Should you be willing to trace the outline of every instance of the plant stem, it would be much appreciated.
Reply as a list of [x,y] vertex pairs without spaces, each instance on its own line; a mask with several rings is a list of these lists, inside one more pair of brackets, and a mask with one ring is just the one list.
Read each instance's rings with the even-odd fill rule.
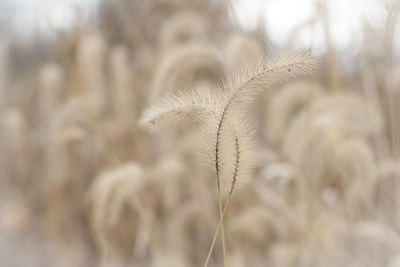
[[[220,219],[215,232],[210,249],[205,263],[204,266],[205,267],[209,266],[208,265],[209,259],[210,261],[211,254],[215,245],[216,240],[220,227],[221,229],[221,233],[223,233],[223,217],[227,209],[229,202],[230,198],[229,196],[227,200],[225,203],[223,210],[221,210],[221,214]],[[226,261],[223,263],[226,264]]]
[[[220,218],[221,230],[221,239],[222,243],[223,255],[224,267],[228,267],[227,266],[226,249],[225,236],[223,218],[223,214],[225,210],[226,204],[223,212],[222,207],[221,193],[219,179],[218,182],[218,202]],[[219,229],[219,225],[218,228],[216,229]],[[212,249],[211,247],[211,249],[210,252]]]

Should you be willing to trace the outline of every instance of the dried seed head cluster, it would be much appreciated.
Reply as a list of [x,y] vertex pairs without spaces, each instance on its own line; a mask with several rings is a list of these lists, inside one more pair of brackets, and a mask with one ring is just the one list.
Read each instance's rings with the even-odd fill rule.
[[[262,24],[253,30],[242,30],[236,20],[236,11],[228,1],[202,0],[101,0],[94,19],[81,19],[71,29],[44,36],[37,34],[33,39],[7,28],[15,23],[5,23],[0,30],[0,265],[17,267],[64,266],[90,267],[189,266],[271,266],[294,267],[302,266],[355,267],[398,266],[400,255],[400,185],[399,62],[396,41],[399,6],[394,0],[376,4],[377,8],[385,8],[383,27],[363,27],[364,39],[347,48],[336,46],[331,35],[330,6],[319,2],[313,15],[296,27],[282,43],[276,43]],[[298,52],[301,36],[313,25],[323,25],[326,52]]]

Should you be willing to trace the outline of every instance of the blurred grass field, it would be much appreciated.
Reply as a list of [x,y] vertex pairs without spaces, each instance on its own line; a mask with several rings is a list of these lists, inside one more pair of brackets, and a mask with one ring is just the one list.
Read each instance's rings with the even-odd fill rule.
[[[199,136],[196,121],[185,127],[168,125],[158,132],[149,132],[137,126],[143,110],[156,103],[158,98],[194,88],[212,90],[226,78],[226,74],[257,59],[307,49],[320,58],[319,67],[312,74],[265,89],[247,115],[259,146],[254,158],[257,167],[251,177],[238,181],[224,220],[228,266],[319,267],[400,267],[400,104],[399,23],[400,1],[303,1],[273,1],[161,0],[105,0],[74,3],[63,2],[3,1],[0,6],[0,266],[33,267],[75,267],[203,266],[219,221],[215,173],[200,162],[198,155]],[[208,266],[223,266],[222,244],[219,237]]]

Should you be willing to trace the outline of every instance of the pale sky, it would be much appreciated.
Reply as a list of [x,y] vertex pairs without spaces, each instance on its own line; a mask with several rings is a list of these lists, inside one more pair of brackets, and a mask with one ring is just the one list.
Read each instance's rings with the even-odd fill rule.
[[[22,34],[28,36],[33,33],[34,28],[47,33],[53,29],[66,29],[75,23],[78,16],[83,20],[90,15],[98,0],[0,0],[0,21],[5,21]],[[258,20],[262,15],[271,40],[278,44],[283,44],[295,27],[315,15],[316,0],[232,0],[238,22],[246,29],[251,29],[255,27]],[[348,49],[352,47],[357,47],[362,39],[362,21],[366,20],[376,27],[383,27],[383,23],[385,14],[382,3],[390,0],[325,0],[328,7],[328,14],[332,39],[338,49]],[[324,51],[324,44],[323,27],[321,21],[311,25],[304,27],[298,32],[295,44],[299,48],[312,48],[319,51]]]
[[[298,25],[312,18],[316,11],[316,0],[270,0],[266,1],[260,0],[234,0],[237,18],[243,26],[250,29],[255,27],[259,16],[263,14],[265,25],[270,37],[275,43],[280,44],[284,43],[288,38],[292,30]],[[357,46],[361,40],[362,26],[362,22],[366,21],[377,27],[383,27],[383,23],[385,15],[383,5],[378,4],[384,0],[326,0],[332,40],[339,49],[344,49],[353,46]],[[324,48],[323,26],[321,20],[313,25],[307,26],[298,32],[297,43],[300,48],[309,47],[320,50]]]
[[67,29],[76,22],[77,17],[79,16],[81,20],[85,20],[93,10],[98,0],[0,0],[0,18],[23,35],[29,36],[31,34],[36,30],[43,32],[49,32],[55,29]]

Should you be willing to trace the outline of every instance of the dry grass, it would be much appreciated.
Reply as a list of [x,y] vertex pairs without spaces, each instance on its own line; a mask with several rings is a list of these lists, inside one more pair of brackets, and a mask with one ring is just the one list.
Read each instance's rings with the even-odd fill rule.
[[[272,46],[267,35],[259,32],[245,33],[230,19],[230,5],[223,1],[183,0],[103,1],[99,11],[99,19],[73,29],[45,45],[33,43],[26,49],[10,38],[20,56],[11,55],[0,60],[0,85],[0,266],[114,266],[118,267],[257,266],[397,267],[400,259],[400,186],[399,61],[392,49],[398,9],[391,8],[384,29],[374,33],[376,45],[372,49],[367,42],[354,59],[356,68],[347,72],[327,32],[328,52],[317,57],[310,52],[285,51],[298,32],[293,32],[284,48]],[[309,19],[326,21],[323,14]]]

